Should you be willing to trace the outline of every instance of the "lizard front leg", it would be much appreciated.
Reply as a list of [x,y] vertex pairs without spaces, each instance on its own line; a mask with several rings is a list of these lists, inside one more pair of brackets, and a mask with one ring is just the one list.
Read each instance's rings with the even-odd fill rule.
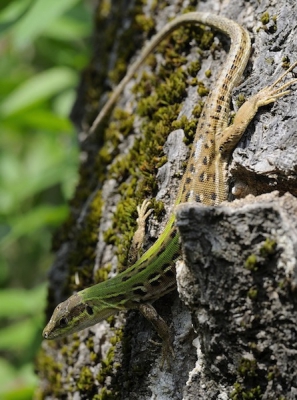
[[238,142],[245,131],[248,125],[254,117],[260,107],[267,105],[274,102],[279,98],[284,96],[290,93],[290,90],[285,90],[297,82],[297,79],[292,79],[278,87],[275,86],[282,81],[285,76],[297,66],[297,61],[291,65],[291,67],[287,70],[272,84],[264,88],[247,100],[239,109],[235,116],[233,124],[225,129],[217,141],[217,146],[221,154],[230,153]]
[[145,231],[145,227],[146,221],[149,216],[153,211],[153,209],[149,209],[147,208],[151,205],[150,201],[146,199],[143,202],[140,206],[137,206],[137,209],[138,217],[136,221],[137,223],[137,229],[134,234],[129,252],[128,258],[129,262],[129,266],[136,262],[139,257],[139,253],[143,243],[144,239]]

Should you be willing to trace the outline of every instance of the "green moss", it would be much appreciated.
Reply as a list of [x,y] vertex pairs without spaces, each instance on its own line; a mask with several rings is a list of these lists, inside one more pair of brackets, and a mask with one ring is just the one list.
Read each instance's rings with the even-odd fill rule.
[[98,5],[98,14],[102,16],[106,17],[110,14],[111,10],[111,4],[110,0],[102,0]]
[[261,17],[261,21],[263,25],[264,25],[268,24],[270,20],[270,16],[268,12],[264,12]]
[[94,347],[94,341],[93,337],[90,337],[87,339],[86,346],[89,350],[92,350]]
[[[155,88],[155,92],[146,98],[144,98],[139,101],[137,111],[140,116],[145,117],[152,117],[157,122],[161,121],[165,116],[166,108],[171,105],[175,107],[178,102],[179,104],[186,94],[186,81],[185,72],[179,68],[178,70],[171,74],[161,83]],[[144,84],[143,79],[142,80],[142,84]]]
[[267,381],[270,382],[274,380],[275,378],[279,379],[280,375],[280,373],[279,369],[277,365],[270,365],[268,368],[267,374],[266,377]]
[[194,60],[196,61],[191,62],[187,69],[189,75],[193,77],[196,77],[201,68],[201,62],[198,60]]
[[113,338],[113,344],[111,348],[109,350],[105,359],[101,360],[101,367],[100,371],[96,376],[96,378],[101,385],[105,385],[105,381],[107,376],[112,376],[114,373],[114,369],[120,367],[120,364],[115,365],[114,360],[115,345],[121,340],[122,336],[122,330],[118,329],[119,330],[115,330],[115,335]]
[[[264,12],[261,17],[261,21],[263,26],[262,29],[271,33],[272,33],[276,32],[277,28],[277,23],[276,25],[277,20],[277,16],[276,15],[271,18],[269,13],[268,12]],[[274,24],[268,27],[265,25],[268,25],[271,20]]]
[[254,288],[250,288],[247,295],[248,295],[248,296],[251,300],[255,300],[257,298],[258,294],[258,290]]
[[234,390],[231,394],[230,398],[234,400],[247,399],[261,399],[262,395],[261,389],[259,385],[254,386],[251,379],[255,379],[258,376],[257,369],[258,368],[256,360],[252,360],[243,358],[240,362],[238,369],[238,374],[242,377],[243,381],[239,381],[234,384]]
[[[98,398],[110,398],[116,399],[118,395],[116,387],[109,382],[106,381],[107,377],[113,377],[116,371],[121,365],[118,363],[114,363],[114,353],[116,344],[122,339],[122,330],[110,328],[115,331],[113,336],[110,341],[112,345],[107,354],[106,359],[99,359],[98,354],[94,350],[94,341],[92,337],[88,338],[86,344],[87,347],[90,351],[90,358],[89,360],[90,366],[84,366],[81,370],[79,377],[75,380],[76,386],[75,390],[78,390],[83,393],[88,393],[88,397],[94,398],[91,394],[97,393]],[[99,362],[101,363],[101,368],[99,373],[95,377],[91,368],[91,366]],[[103,387],[98,390],[98,385],[97,380]],[[109,390],[109,386],[112,387],[112,390]]]
[[258,348],[257,343],[253,342],[249,342],[249,346],[250,350],[254,352],[254,351],[258,352]]
[[154,11],[156,10],[159,2],[158,0],[152,0],[151,3],[151,10]]
[[276,241],[272,239],[268,238],[261,244],[261,245],[259,249],[256,254],[252,254],[247,258],[245,262],[244,267],[252,271],[257,271],[260,265],[264,264],[267,259],[276,252]]
[[246,98],[243,94],[239,94],[236,101],[236,106],[239,108],[245,103],[246,99]]
[[68,356],[69,352],[69,347],[65,345],[65,346],[62,347],[60,351],[63,356]]
[[93,364],[97,364],[97,362],[100,362],[98,354],[94,352],[91,352],[90,355],[90,362]]
[[259,400],[262,398],[262,394],[260,386],[255,387],[253,388],[247,389],[241,384],[237,382],[234,385],[234,390],[229,397],[233,400]]
[[202,82],[198,82],[198,87],[197,91],[200,96],[203,97],[208,95],[209,93],[209,89],[205,87],[204,83]]
[[179,120],[177,120],[172,123],[172,127],[175,129],[183,129],[185,134],[185,142],[188,144],[192,142],[193,141],[197,126],[197,121],[195,120],[189,120],[186,116],[182,116]]
[[251,359],[242,358],[242,359],[238,368],[238,371],[241,376],[246,377],[253,377],[257,376],[257,371],[256,373],[257,367],[257,362],[255,359],[249,360]]
[[284,56],[283,58],[282,56],[282,66],[284,69],[288,69],[290,66],[290,60],[288,56]]
[[213,75],[212,74],[211,70],[206,70],[205,72],[205,76],[208,78],[209,78]]
[[117,148],[123,137],[127,137],[133,131],[134,116],[127,112],[117,107],[114,111],[113,116],[114,120],[110,123],[108,127],[105,131],[105,143],[107,142],[115,148]]
[[151,207],[152,207],[154,211],[154,215],[156,219],[159,219],[164,212],[165,210],[164,203],[160,201],[155,200],[157,199],[152,199],[151,202]]
[[196,76],[195,78],[193,78],[189,80],[188,81],[188,85],[193,86],[197,86],[198,84],[198,80]]
[[200,49],[204,50],[208,50],[213,48],[212,47],[214,44],[214,35],[213,31],[212,31],[205,29],[203,32],[200,43],[199,44]]
[[116,400],[120,398],[119,395],[104,387],[101,389],[100,389],[99,393],[95,395],[92,399],[95,400]]
[[234,383],[234,389],[230,396],[231,400],[246,400],[250,399],[259,400],[262,398],[262,391],[260,385],[257,385],[258,372],[258,368],[257,361],[253,359],[242,358],[239,364],[238,368],[238,372],[239,376],[238,381]]
[[267,379],[268,381],[272,381],[274,379],[275,373],[273,372],[269,372],[267,375]]
[[204,102],[200,100],[199,102],[198,100],[198,102],[194,108],[192,114],[193,112],[193,116],[197,119],[199,119],[200,116],[203,108]]
[[244,264],[244,267],[249,270],[254,271],[255,271],[259,268],[257,266],[258,262],[258,259],[256,255],[255,254],[251,254],[246,260]]
[[[36,360],[36,368],[39,373],[40,379],[44,379],[48,382],[50,393],[51,394],[58,398],[63,391],[62,376],[61,371],[62,373],[62,364],[57,362],[52,357],[48,355],[44,349],[41,349]],[[48,346],[57,347],[57,345],[54,341]],[[45,397],[47,393],[45,388],[45,392],[41,395]]]
[[276,249],[276,241],[272,239],[268,238],[267,238],[263,244],[260,249],[260,254],[261,256],[266,258],[271,255],[275,253]]
[[89,367],[85,366],[84,365],[81,369],[80,374],[77,380],[77,387],[79,391],[84,392],[92,392],[94,389],[95,381],[92,372],[91,372]]
[[101,265],[101,267],[97,269],[94,275],[94,281],[96,284],[104,281],[108,279],[108,275],[111,270],[111,264],[108,264],[103,267]]
[[280,289],[284,289],[287,285],[287,281],[286,280],[282,280],[278,282],[278,286]]
[[136,15],[135,19],[137,23],[143,32],[149,32],[154,29],[155,25],[154,21],[152,18],[148,17],[144,14],[138,14],[140,15]]
[[103,235],[104,242],[107,244],[115,245],[117,240],[117,237],[113,228],[110,228],[106,230]]
[[182,14],[184,14],[190,12],[197,11],[197,6],[199,2],[196,0],[192,0],[194,1],[189,1],[189,5],[182,10]]
[[[109,230],[105,232],[104,237],[106,243],[116,245],[117,249],[118,261],[118,269],[121,270],[127,263],[128,253],[130,244],[135,230],[136,224],[137,214],[136,210],[137,206],[137,201],[133,198],[135,197],[125,196],[125,191],[122,187],[122,195],[121,199],[118,203],[117,208],[113,216],[113,226]],[[126,189],[128,190],[131,188],[127,185]]]
[[108,73],[109,77],[114,83],[118,83],[122,78],[125,74],[127,69],[127,62],[131,57],[135,55],[135,48],[142,48],[139,42],[139,36],[134,34],[137,32],[141,32],[153,29],[152,21],[143,14],[143,6],[142,1],[138,1],[133,5],[135,6],[130,8],[130,19],[131,23],[127,29],[123,30],[118,44],[117,60],[115,68]]

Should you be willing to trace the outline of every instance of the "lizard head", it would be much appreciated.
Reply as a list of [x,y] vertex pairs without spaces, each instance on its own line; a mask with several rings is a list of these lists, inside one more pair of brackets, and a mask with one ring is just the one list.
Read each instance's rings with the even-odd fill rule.
[[115,313],[115,310],[107,305],[104,301],[100,302],[97,301],[95,306],[93,301],[89,300],[83,300],[82,292],[78,292],[70,297],[65,301],[61,303],[56,307],[50,320],[43,331],[43,337],[46,339],[56,339],[61,338],[93,325],[105,319],[109,316]]

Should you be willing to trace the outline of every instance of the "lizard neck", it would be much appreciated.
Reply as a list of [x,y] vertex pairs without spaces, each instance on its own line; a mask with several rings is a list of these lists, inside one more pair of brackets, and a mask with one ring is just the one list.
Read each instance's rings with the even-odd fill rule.
[[175,277],[175,263],[180,257],[179,235],[174,225],[175,217],[176,216],[172,215],[164,230],[157,240],[140,258],[136,263],[112,279],[103,282],[86,289],[80,292],[83,296],[84,300],[88,301],[92,299],[97,303],[101,298],[111,304],[125,308],[137,308],[139,304],[148,301],[152,302],[169,292],[176,286]]

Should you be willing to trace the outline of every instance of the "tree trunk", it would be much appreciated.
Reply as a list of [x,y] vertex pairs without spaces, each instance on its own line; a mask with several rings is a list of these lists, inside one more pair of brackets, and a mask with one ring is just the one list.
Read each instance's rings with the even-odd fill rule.
[[[247,97],[274,81],[283,71],[282,65],[297,60],[296,39],[297,1],[252,0],[248,2],[210,0],[206,1],[124,1],[109,2],[101,0],[95,12],[95,30],[93,58],[83,75],[72,117],[78,127],[81,152],[80,180],[71,203],[70,217],[54,238],[55,261],[50,272],[47,319],[55,306],[74,292],[113,276],[128,266],[128,251],[136,224],[136,207],[146,198],[153,198],[154,214],[149,217],[144,249],[148,248],[162,231],[171,212],[188,152],[187,146],[194,134],[200,108],[208,88],[212,88],[228,51],[228,39],[203,27],[186,27],[178,30],[162,43],[125,89],[109,119],[90,138],[85,133],[117,83],[124,75],[127,67],[139,54],[145,42],[164,26],[168,20],[185,11],[205,11],[226,16],[242,24],[250,33],[254,46],[244,81],[235,91],[233,99],[237,100],[239,93]],[[43,343],[37,362],[40,385],[36,398],[51,399],[246,399],[295,399],[297,395],[296,356],[296,247],[296,200],[288,194],[282,200],[273,194],[242,200],[231,207],[227,203],[217,209],[203,207],[179,209],[177,223],[181,230],[185,260],[178,265],[178,290],[158,300],[154,306],[171,327],[174,337],[175,357],[170,368],[160,369],[160,347],[155,343],[159,338],[149,323],[136,311],[121,313],[91,328],[62,340]],[[259,111],[234,152],[230,169],[232,186],[248,185],[247,193],[258,195],[277,189],[282,196],[286,191],[297,194],[296,176],[297,116],[294,87],[291,93]]]

